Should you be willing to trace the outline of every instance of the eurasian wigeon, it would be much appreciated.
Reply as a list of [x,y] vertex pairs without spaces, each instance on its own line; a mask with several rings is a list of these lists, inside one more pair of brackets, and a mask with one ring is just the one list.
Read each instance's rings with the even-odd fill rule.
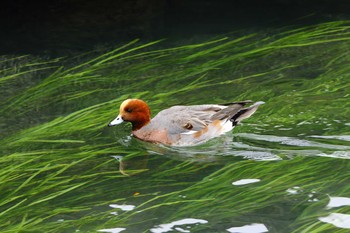
[[189,146],[201,143],[218,136],[231,130],[242,120],[251,116],[263,102],[257,102],[246,108],[243,107],[253,101],[244,101],[231,103],[223,105],[213,104],[182,106],[174,106],[161,111],[152,119],[150,109],[144,101],[139,99],[127,99],[120,105],[120,113],[114,120],[110,122],[108,126],[113,126],[124,122],[131,122],[132,126],[132,134],[136,137],[142,140],[155,143],[160,143],[173,146]]

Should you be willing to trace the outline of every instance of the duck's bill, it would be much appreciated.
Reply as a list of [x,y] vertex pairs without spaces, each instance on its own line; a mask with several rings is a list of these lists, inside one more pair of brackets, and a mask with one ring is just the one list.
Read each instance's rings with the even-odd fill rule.
[[124,121],[120,115],[118,115],[115,119],[108,124],[108,126],[112,126],[120,124],[123,122],[124,122]]

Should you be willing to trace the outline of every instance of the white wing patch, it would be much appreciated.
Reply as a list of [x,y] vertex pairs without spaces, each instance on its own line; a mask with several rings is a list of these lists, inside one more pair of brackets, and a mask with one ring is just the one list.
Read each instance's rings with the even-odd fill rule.
[[222,133],[225,133],[230,131],[234,128],[233,124],[230,120],[226,119],[222,121],[221,120]]
[[182,133],[179,134],[185,135],[189,135],[197,133],[199,131],[192,130]]

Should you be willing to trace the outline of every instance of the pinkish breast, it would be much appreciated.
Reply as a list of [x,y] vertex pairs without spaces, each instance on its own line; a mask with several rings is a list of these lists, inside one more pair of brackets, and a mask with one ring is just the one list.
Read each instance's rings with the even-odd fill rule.
[[156,143],[160,143],[170,145],[171,143],[169,139],[168,134],[166,130],[158,130],[146,131],[141,129],[132,132],[134,136],[142,140]]

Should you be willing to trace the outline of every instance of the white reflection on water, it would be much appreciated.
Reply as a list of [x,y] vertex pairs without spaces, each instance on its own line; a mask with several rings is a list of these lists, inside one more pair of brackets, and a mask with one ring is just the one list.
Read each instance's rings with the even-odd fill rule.
[[186,225],[199,224],[203,224],[208,223],[208,221],[200,219],[188,218],[185,219],[184,219],[176,221],[166,224],[161,224],[154,228],[150,229],[151,232],[156,233],[162,233],[172,231],[175,229],[178,231],[185,232],[191,232],[183,229],[179,227],[173,228],[176,226]]
[[[240,133],[236,136],[258,140],[272,142],[276,142],[285,145],[303,147],[315,147],[328,149],[332,149],[345,150],[350,149],[350,146],[340,145],[335,145],[323,143],[316,142],[303,139],[298,139],[298,138],[282,136],[266,135],[262,135],[247,133]],[[315,138],[315,135],[311,136]]]
[[118,233],[122,231],[126,230],[126,228],[111,228],[109,229],[102,229],[97,231],[101,232],[116,233]]
[[318,156],[326,157],[337,158],[350,159],[350,151],[336,151],[332,153],[319,153]]
[[330,139],[334,139],[346,141],[350,141],[350,135],[330,135],[325,136],[315,135],[313,135],[308,137],[312,137],[315,138]]
[[[280,149],[277,151],[273,148],[264,148],[264,150],[272,154],[283,154],[289,157],[302,154],[306,155],[315,156],[330,157],[335,158],[350,159],[350,146],[346,145],[350,139],[349,135],[318,136],[316,135],[308,136],[310,140],[301,139],[293,137],[280,136],[268,135],[261,135],[249,133],[240,133],[235,135],[242,138],[243,138],[274,143],[278,143],[282,145],[290,146],[291,149]],[[333,142],[329,144],[327,142],[323,143],[312,141],[312,138],[335,139],[345,141],[343,145],[341,141],[338,145],[333,144]],[[298,148],[303,148],[303,147],[307,150],[301,150]],[[256,150],[256,148],[249,148],[252,150]],[[323,149],[327,149],[327,152],[323,151]],[[237,142],[234,146],[238,147]],[[292,148],[294,147],[299,147],[296,149]],[[328,151],[332,149],[334,151]]]
[[325,217],[323,217],[317,218],[321,221],[327,223],[329,223],[339,228],[341,228],[350,229],[350,215],[346,214],[335,213],[331,213],[331,214]]
[[133,205],[124,205],[110,204],[109,206],[112,208],[116,208],[120,209],[124,211],[130,211],[134,209],[136,207]]
[[227,229],[228,232],[233,233],[259,233],[268,232],[268,231],[267,227],[263,224],[259,223],[254,223],[252,224],[239,227],[234,227]]
[[302,192],[302,190],[299,186],[295,186],[286,190],[288,193],[293,195],[298,194]]
[[344,206],[350,206],[350,198],[344,197],[330,197],[329,196],[330,200],[326,207],[329,209],[332,208]]
[[259,179],[243,179],[236,181],[232,183],[232,185],[236,185],[236,186],[249,184],[258,182],[261,180]]

